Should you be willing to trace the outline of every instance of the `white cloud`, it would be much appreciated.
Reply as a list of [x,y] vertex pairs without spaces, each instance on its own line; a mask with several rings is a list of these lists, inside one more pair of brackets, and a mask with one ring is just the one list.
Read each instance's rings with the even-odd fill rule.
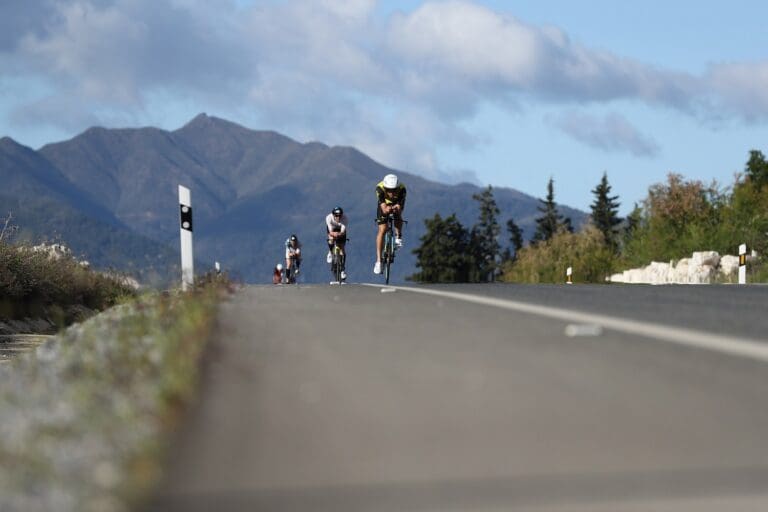
[[650,137],[643,134],[621,115],[614,113],[601,117],[597,117],[581,112],[571,111],[549,121],[575,140],[592,147],[612,152],[628,152],[639,157],[652,157],[657,155],[660,149],[657,143]]
[[253,67],[239,43],[232,40],[218,28],[208,25],[207,10],[194,10],[172,1],[128,0],[109,2],[95,2],[80,0],[57,4],[44,33],[27,33],[19,40],[19,53],[29,69],[61,85],[71,94],[95,101],[128,108],[140,108],[146,93],[154,88],[207,89],[227,90],[232,83],[250,78]]
[[[647,65],[600,51],[592,50],[572,41],[564,32],[554,27],[537,27],[526,24],[510,15],[502,14],[468,1],[452,0],[445,2],[429,2],[410,14],[397,16],[391,24],[388,34],[388,45],[396,56],[409,64],[406,73],[417,73],[418,79],[407,77],[408,91],[423,99],[439,91],[441,84],[460,84],[461,89],[470,90],[482,98],[494,100],[511,92],[523,93],[548,101],[605,101],[630,98],[687,109],[690,95],[697,85],[697,80],[682,73],[664,72]],[[427,74],[428,79],[421,78],[421,74]]]
[[768,118],[768,62],[756,62],[754,63],[742,63],[722,64],[711,66],[707,74],[707,82],[711,85],[712,95],[712,100],[716,105],[715,109],[722,110],[739,115],[751,122],[764,121]]
[[[584,45],[557,27],[536,26],[467,0],[427,2],[412,11],[378,19],[375,0],[294,0],[287,2],[248,2],[226,0],[42,0],[33,3],[16,2],[0,7],[0,77],[28,75],[56,90],[49,96],[15,106],[15,119],[62,125],[68,130],[80,123],[147,117],[153,97],[173,98],[198,113],[215,106],[221,114],[249,111],[248,119],[261,118],[267,127],[334,144],[356,145],[384,163],[437,178],[444,171],[435,149],[441,143],[471,148],[483,143],[461,127],[485,104],[492,103],[510,110],[533,103],[564,105],[608,104],[615,101],[635,101],[708,119],[727,117],[761,123],[768,119],[768,62],[719,64],[700,77],[661,68]],[[582,142],[610,151],[627,151],[644,156],[656,154],[658,146],[619,115],[602,119],[579,118],[572,113],[557,120],[557,126]]]

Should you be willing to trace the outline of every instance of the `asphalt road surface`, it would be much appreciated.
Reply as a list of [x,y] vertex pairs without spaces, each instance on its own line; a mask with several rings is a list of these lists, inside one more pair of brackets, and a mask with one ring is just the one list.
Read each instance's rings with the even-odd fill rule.
[[359,511],[550,511],[554,512],[675,511],[768,511],[768,287],[706,286],[453,286],[417,287],[429,294],[400,289],[351,285],[342,287],[316,286],[249,287],[224,306],[204,376],[202,394],[170,453],[167,478],[150,510]]

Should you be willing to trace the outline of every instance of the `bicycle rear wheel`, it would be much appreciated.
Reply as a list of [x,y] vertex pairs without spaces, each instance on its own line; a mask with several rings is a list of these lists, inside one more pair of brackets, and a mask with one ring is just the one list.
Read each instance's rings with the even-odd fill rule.
[[383,266],[383,271],[385,278],[386,285],[387,283],[388,285],[390,276],[391,248],[392,236],[389,230],[385,233],[384,246],[382,252],[381,262]]

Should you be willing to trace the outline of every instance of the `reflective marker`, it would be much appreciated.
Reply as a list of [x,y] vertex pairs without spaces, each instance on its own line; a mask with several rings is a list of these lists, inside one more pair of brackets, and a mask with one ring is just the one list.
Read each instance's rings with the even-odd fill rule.
[[181,266],[182,272],[182,290],[186,291],[193,286],[194,282],[193,247],[193,228],[191,198],[191,194],[188,188],[179,185],[180,221]]
[[739,247],[739,271],[738,284],[746,284],[746,256],[747,248],[746,244],[741,244]]

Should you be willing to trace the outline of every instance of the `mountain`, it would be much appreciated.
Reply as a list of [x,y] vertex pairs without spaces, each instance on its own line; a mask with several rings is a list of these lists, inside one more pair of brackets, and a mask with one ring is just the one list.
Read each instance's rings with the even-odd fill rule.
[[[352,147],[329,147],[319,142],[300,143],[275,132],[252,130],[222,119],[200,114],[179,130],[167,131],[155,128],[119,129],[92,128],[67,141],[47,145],[36,152],[39,162],[34,166],[58,177],[64,200],[70,197],[70,204],[88,205],[97,221],[125,226],[138,235],[175,248],[178,244],[178,184],[191,188],[195,222],[195,255],[207,267],[218,261],[248,282],[269,282],[273,265],[282,260],[284,239],[295,232],[304,243],[305,261],[302,278],[313,283],[327,281],[324,216],[337,204],[343,206],[350,219],[348,270],[351,281],[374,280],[371,270],[375,254],[375,186],[386,173],[395,172],[408,187],[406,250],[401,251],[394,268],[396,281],[414,272],[415,257],[412,253],[424,231],[423,219],[440,212],[443,216],[454,212],[469,227],[477,220],[477,204],[470,197],[482,189],[468,184],[451,186],[432,182],[411,174],[386,168]],[[502,213],[500,223],[512,217],[531,237],[539,200],[511,189],[497,188],[493,191]],[[561,212],[572,217],[576,227],[586,218],[584,213],[564,207]]]
[[42,197],[63,203],[73,205],[76,210],[88,216],[98,218],[109,224],[116,225],[120,223],[109,210],[91,199],[71,182],[43,156],[30,148],[19,144],[9,137],[3,137],[0,141],[0,180],[3,184],[2,194],[7,196],[22,197]]
[[0,211],[3,216],[12,215],[10,224],[19,226],[19,232],[15,234],[16,239],[35,243],[63,241],[72,249],[75,254],[86,259],[96,267],[104,269],[113,268],[123,269],[139,277],[145,282],[162,282],[167,274],[176,267],[177,254],[166,245],[137,234],[127,227],[107,208],[92,200],[89,195],[71,183],[59,170],[40,154],[8,137],[0,138],[0,179],[4,185],[0,193]]

